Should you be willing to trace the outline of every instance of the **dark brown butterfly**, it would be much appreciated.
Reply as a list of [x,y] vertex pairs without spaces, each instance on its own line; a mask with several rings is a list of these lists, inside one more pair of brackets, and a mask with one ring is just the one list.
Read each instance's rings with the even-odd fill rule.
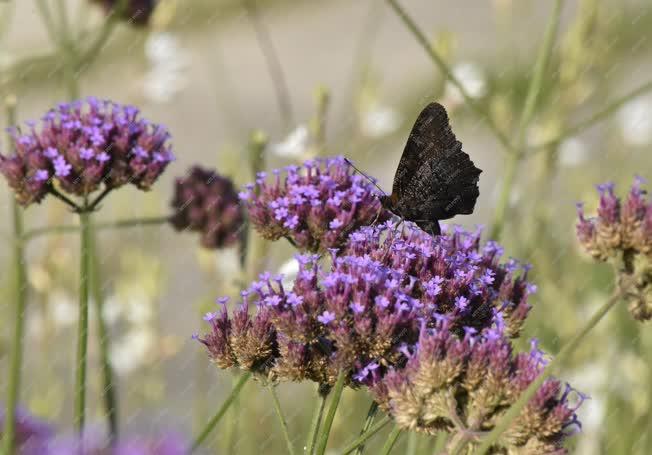
[[437,103],[431,103],[422,110],[412,129],[396,171],[391,195],[381,196],[381,202],[384,208],[407,221],[412,221],[425,231],[433,235],[441,235],[441,230],[438,221],[449,219],[458,214],[472,214],[479,193],[478,182],[481,170],[476,167],[467,153],[462,151],[462,144],[456,138],[451,129],[445,108]]

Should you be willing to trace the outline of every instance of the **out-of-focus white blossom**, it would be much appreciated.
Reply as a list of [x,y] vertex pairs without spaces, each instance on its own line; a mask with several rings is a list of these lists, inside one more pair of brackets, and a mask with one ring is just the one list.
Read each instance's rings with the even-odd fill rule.
[[633,100],[629,102],[619,111],[618,120],[623,139],[626,144],[634,146],[639,146],[648,144],[652,142],[652,96],[645,96]]
[[145,364],[154,346],[155,336],[151,331],[141,327],[128,332],[111,346],[110,353],[111,362],[117,374],[121,376],[128,375],[139,367]]
[[[481,98],[486,94],[487,90],[486,78],[484,73],[478,65],[471,62],[462,62],[455,65],[452,69],[453,74],[460,83],[471,98]],[[454,106],[463,103],[464,99],[461,93],[457,87],[448,80],[445,85],[444,96],[446,103]]]
[[177,38],[170,32],[153,32],[148,38],[145,44],[145,55],[150,64],[150,68],[144,78],[144,93],[147,98],[155,102],[163,103],[169,101],[187,85],[186,71],[189,65],[189,58],[186,52],[179,44]]
[[306,152],[309,146],[310,138],[310,133],[308,127],[302,123],[295,129],[282,141],[271,146],[272,153],[285,158],[296,159],[301,159]]
[[575,138],[570,138],[564,141],[563,141],[559,148],[559,165],[566,167],[576,167],[586,162],[589,156],[587,145],[582,140]]
[[360,125],[362,134],[371,138],[378,138],[392,133],[398,129],[402,121],[402,117],[400,113],[388,106],[378,104],[374,104],[369,108],[364,110],[361,113]]
[[57,289],[52,291],[48,298],[48,304],[51,314],[52,321],[57,328],[65,328],[75,324],[78,318],[78,306],[76,300],[68,293],[60,289]]
[[280,266],[279,272],[283,277],[282,285],[286,288],[291,289],[293,285],[297,275],[299,271],[299,263],[296,258],[291,258]]

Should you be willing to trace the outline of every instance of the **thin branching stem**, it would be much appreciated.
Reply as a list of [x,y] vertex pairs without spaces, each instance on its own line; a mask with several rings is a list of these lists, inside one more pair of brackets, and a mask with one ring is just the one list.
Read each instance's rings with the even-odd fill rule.
[[348,374],[344,371],[341,371],[338,376],[337,380],[331,392],[331,396],[329,408],[325,419],[321,429],[316,450],[316,455],[324,455],[328,442],[332,426],[340,401],[346,380]]
[[394,446],[398,439],[401,433],[401,430],[396,424],[388,436],[380,452],[381,455],[389,455]]
[[508,152],[512,152],[513,148],[509,139],[505,133],[501,131],[489,113],[485,111],[481,105],[475,101],[464,86],[454,74],[452,70],[432,45],[424,33],[402,7],[397,0],[387,0],[389,4],[427,53],[433,62],[448,80],[457,88],[464,99],[465,103],[483,119],[496,137]]
[[319,392],[320,386],[318,386],[318,400],[316,408],[312,418],[307,440],[305,452],[308,455],[312,455],[316,444],[318,433],[320,427],[327,398],[327,394],[323,394]]
[[289,131],[293,123],[293,116],[290,92],[288,86],[282,65],[270,34],[262,18],[256,4],[256,0],[244,0],[243,4],[255,30],[256,38],[260,49],[265,59],[268,72],[274,88],[279,110],[283,123],[283,127],[285,131]]
[[536,380],[532,382],[519,398],[509,409],[495,427],[483,440],[477,451],[477,455],[483,455],[497,441],[501,434],[507,430],[515,419],[519,416],[522,411],[544,382],[574,351],[587,335],[614,306],[620,301],[624,291],[619,287],[607,301],[591,318],[588,322],[559,352],[550,362]]
[[222,405],[200,433],[192,444],[191,452],[193,452],[199,448],[205,440],[215,428],[239,394],[241,390],[246,383],[252,376],[252,372],[244,372],[234,386],[231,392]]
[[365,444],[367,440],[368,440],[385,427],[391,420],[390,416],[386,416],[369,428],[367,432],[360,436],[342,450],[342,455],[347,455],[357,449],[361,445]]
[[652,80],[638,87],[630,92],[615,100],[602,109],[593,114],[586,119],[567,129],[556,137],[538,144],[527,147],[532,150],[527,156],[531,157],[549,149],[549,148],[558,144],[570,137],[574,136],[608,117],[630,101],[647,92],[652,90]]
[[561,17],[561,12],[564,0],[555,0],[552,15],[547,25],[542,45],[535,65],[534,74],[529,85],[524,105],[520,119],[516,142],[512,153],[508,156],[498,201],[496,206],[489,236],[492,240],[498,240],[506,222],[512,188],[515,182],[519,166],[525,155],[524,150],[524,145],[527,129],[534,114],[539,95],[543,84],[544,78],[553,49]]
[[281,425],[282,430],[287,447],[289,455],[294,455],[295,451],[289,432],[287,422],[283,413],[280,402],[278,396],[276,392],[276,386],[272,384],[269,384],[268,387],[272,396],[272,398],[277,416]]
[[[379,408],[377,401],[372,401],[368,411],[367,416],[363,425],[360,435],[365,434],[369,429],[373,423],[378,412]],[[364,448],[364,443],[355,450],[355,455],[362,455]]]
[[[160,225],[169,222],[170,216],[158,216],[154,217],[128,219],[111,222],[105,222],[95,223],[94,230],[107,230],[147,226]],[[78,232],[81,228],[77,225],[62,225],[58,226],[52,226],[32,229],[25,232],[23,236],[24,241],[31,240],[38,237],[55,233],[59,234],[72,233]]]

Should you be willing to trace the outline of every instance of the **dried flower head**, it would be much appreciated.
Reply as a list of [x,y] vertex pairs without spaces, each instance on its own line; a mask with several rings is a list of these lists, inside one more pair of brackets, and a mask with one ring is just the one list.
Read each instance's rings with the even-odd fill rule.
[[139,117],[139,109],[132,106],[124,106],[109,101],[89,98],[86,100],[60,104],[43,116],[39,125],[35,122],[27,122],[27,132],[16,127],[11,131],[16,153],[10,156],[0,156],[0,172],[5,176],[17,199],[24,206],[41,201],[48,193],[59,194],[59,189],[74,196],[86,197],[104,185],[102,196],[123,185],[130,183],[143,190],[148,190],[173,159],[167,129]]
[[[151,16],[155,9],[157,4],[157,0],[91,0],[95,3],[98,3],[102,5],[107,15],[119,12],[122,20],[126,21],[139,26],[147,25]],[[124,8],[118,12],[117,8],[121,7],[121,2],[125,4]]]
[[284,236],[302,250],[325,252],[328,248],[337,248],[344,244],[348,235],[362,226],[371,224],[375,220],[383,221],[389,218],[390,214],[382,208],[373,186],[365,177],[355,174],[343,157],[306,161],[301,167],[289,166],[285,168],[285,176],[281,177],[281,170],[274,170],[275,181],[271,183],[267,182],[265,173],[259,173],[255,184],[248,186],[241,196],[249,210],[251,221],[258,232],[267,240],[277,240]]
[[201,233],[201,243],[204,247],[213,249],[226,247],[234,244],[238,241],[244,218],[236,190],[231,180],[220,175],[213,171],[195,165],[185,177],[177,179],[175,185],[175,193],[171,204],[174,212],[170,220],[171,224],[178,230],[190,229]]
[[652,200],[646,197],[646,192],[642,187],[644,180],[637,176],[625,201],[615,195],[613,183],[598,185],[600,199],[596,217],[585,217],[582,204],[578,204],[577,236],[582,247],[594,258],[601,261],[610,261],[615,265],[621,286],[627,289],[626,298],[629,304],[630,311],[637,320],[648,320],[652,318]]
[[[514,354],[511,345],[498,326],[479,335],[468,330],[463,337],[456,336],[451,330],[450,321],[443,319],[434,327],[422,330],[417,344],[403,350],[408,360],[404,368],[394,369],[370,385],[371,392],[382,408],[386,409],[400,428],[431,434],[441,431],[452,433],[454,442],[461,437],[468,438],[472,444],[478,442],[486,432],[490,431],[519,396],[542,372],[546,362],[535,341],[530,352]],[[564,453],[563,444],[573,425],[579,426],[576,411],[585,397],[578,393],[578,401],[571,405],[571,388],[566,386],[565,391],[557,379],[547,379],[520,415],[492,448],[490,453],[510,453],[521,454]]]
[[[230,320],[224,311],[219,319],[214,313],[207,315],[212,331],[200,340],[207,346],[210,356],[223,368],[234,366],[250,369],[232,350],[239,337],[251,337],[243,330],[237,338],[232,333],[235,319],[245,318],[246,306],[255,302],[256,314],[248,319],[264,321],[268,336],[250,341],[257,347],[252,351],[266,353],[256,359],[266,367],[255,371],[282,380],[310,380],[323,384],[333,384],[340,370],[350,372],[349,385],[357,385],[401,362],[404,347],[415,343],[423,326],[432,327],[442,318],[448,320],[452,331],[461,334],[471,331],[479,333],[493,325],[505,326],[510,335],[517,334],[530,307],[526,299],[535,289],[526,282],[524,274],[516,277],[517,265],[513,262],[499,264],[500,249],[492,243],[480,248],[479,233],[471,234],[461,230],[435,238],[412,226],[397,232],[389,222],[376,227],[365,227],[350,236],[348,245],[340,251],[331,251],[331,267],[323,272],[317,255],[298,256],[299,272],[292,288],[283,285],[283,277],[266,273],[243,294],[242,315]],[[259,345],[264,338],[271,341],[263,348]]]

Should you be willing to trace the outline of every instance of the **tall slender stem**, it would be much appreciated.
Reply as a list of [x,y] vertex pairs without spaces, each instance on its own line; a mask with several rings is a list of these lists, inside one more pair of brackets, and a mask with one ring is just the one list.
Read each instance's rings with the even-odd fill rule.
[[491,432],[483,440],[477,451],[478,455],[484,454],[495,443],[502,433],[508,429],[514,419],[518,417],[527,404],[544,382],[556,369],[577,347],[586,336],[611,309],[619,302],[624,291],[621,289],[617,289],[604,305],[595,313],[581,331],[566,344],[546,367],[536,380],[532,382],[519,398],[509,409]]
[[[15,424],[15,412],[20,396],[20,386],[23,352],[24,326],[28,287],[25,263],[25,245],[22,239],[24,229],[22,209],[12,195],[13,243],[12,257],[13,283],[13,296],[15,303],[13,344],[11,354],[11,362],[8,371],[8,386],[3,438],[3,453],[10,455],[14,454]],[[16,124],[16,97],[10,97],[5,101],[8,125]]]
[[117,440],[118,436],[117,386],[115,382],[113,370],[110,360],[109,352],[110,340],[108,328],[105,320],[104,309],[104,294],[102,289],[101,276],[101,264],[99,258],[97,240],[94,225],[91,220],[89,236],[90,276],[91,291],[96,307],[97,326],[98,330],[103,385],[102,390],[102,396],[109,428],[110,439],[113,441]]
[[529,85],[519,124],[516,142],[506,164],[506,169],[501,188],[500,194],[495,211],[489,238],[498,241],[506,221],[512,188],[516,179],[518,168],[525,155],[524,145],[527,129],[533,116],[544,79],[545,74],[552,52],[561,16],[563,0],[555,0],[553,12],[546,28],[543,42],[535,66],[534,75]]
[[[106,222],[94,223],[94,231],[126,228],[165,224],[169,221],[169,216],[158,216],[160,217],[140,218],[120,220],[112,222]],[[79,231],[81,227],[74,225],[61,225],[59,226],[52,226],[32,229],[25,232],[23,238],[26,240],[30,240],[34,238],[55,233],[74,233]]]
[[398,439],[401,433],[401,430],[396,424],[388,436],[380,452],[381,455],[389,455],[394,446]]
[[[365,434],[369,429],[373,423],[378,412],[379,407],[377,401],[372,401],[372,402],[367,413],[367,416],[363,425],[360,435]],[[364,450],[364,443],[355,450],[355,455],[361,455]]]
[[324,455],[327,445],[335,415],[340,401],[347,375],[346,371],[341,371],[331,393],[331,398],[329,408],[318,439],[318,443],[316,451],[316,455]]
[[80,254],[79,299],[78,338],[77,351],[75,397],[74,402],[74,423],[79,433],[83,432],[85,421],[86,386],[87,366],[88,315],[89,284],[91,242],[90,221],[91,214],[87,212],[80,212]]
[[306,455],[312,455],[314,451],[319,429],[323,416],[323,414],[327,397],[327,394],[323,394],[319,392],[319,385],[318,388],[318,403],[312,418],[305,451]]
[[275,409],[277,415],[282,428],[283,433],[289,454],[292,455],[295,453],[292,441],[289,434],[287,422],[283,413],[278,396],[276,392],[276,388],[273,384],[269,384],[268,388],[269,388],[271,394]]
[[386,425],[392,420],[389,416],[385,416],[385,417],[369,428],[367,432],[357,438],[351,443],[345,447],[342,451],[342,455],[347,455],[357,449],[361,445],[362,445],[369,439],[377,433]]
[[489,113],[484,110],[469,94],[465,87],[457,78],[441,56],[437,52],[423,32],[414,21],[400,5],[397,0],[387,0],[396,13],[427,53],[433,62],[450,82],[457,88],[464,99],[466,104],[480,116],[484,120],[495,136],[507,151],[512,151],[512,145],[507,135],[500,130]]
[[408,438],[406,451],[406,455],[416,455],[417,453],[418,447],[418,443],[419,441],[417,437],[418,436],[416,432],[413,431],[408,434]]
[[200,433],[192,444],[191,451],[192,452],[199,448],[204,441],[210,434],[217,425],[229,408],[238,395],[245,384],[251,377],[251,372],[246,372],[242,374],[229,395],[225,400],[222,405]]
[[285,76],[284,71],[269,32],[264,22],[261,18],[256,4],[256,0],[244,0],[243,4],[247,12],[254,27],[258,44],[266,62],[268,72],[274,87],[280,114],[283,121],[283,129],[288,132],[293,122],[292,107],[290,93]]

